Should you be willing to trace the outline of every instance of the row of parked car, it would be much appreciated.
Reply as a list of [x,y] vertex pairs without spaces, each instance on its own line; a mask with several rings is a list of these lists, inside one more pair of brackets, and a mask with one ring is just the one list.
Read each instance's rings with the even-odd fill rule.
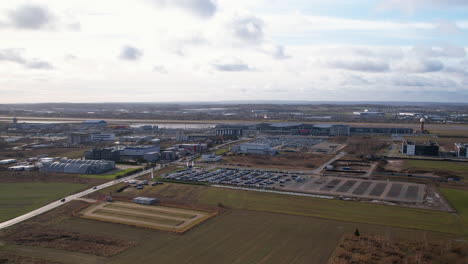
[[211,171],[199,168],[191,168],[162,176],[166,179],[184,181],[205,182],[217,184],[224,184],[260,188],[273,189],[277,187],[284,187],[284,184],[295,181],[299,182],[302,181],[300,174],[277,171],[257,170],[236,169],[224,168]]
[[164,184],[163,183],[159,181],[151,182],[147,180],[139,181],[141,180],[132,180],[128,181],[125,181],[125,183],[127,183],[131,186],[135,187],[137,189],[141,189],[145,188],[142,186],[147,185],[156,186],[162,184]]

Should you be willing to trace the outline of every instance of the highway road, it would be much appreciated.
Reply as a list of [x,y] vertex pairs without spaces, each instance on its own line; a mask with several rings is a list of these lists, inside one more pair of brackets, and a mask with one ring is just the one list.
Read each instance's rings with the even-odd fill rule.
[[160,167],[155,167],[157,168],[147,170],[122,178],[105,183],[100,185],[75,194],[65,197],[65,201],[61,202],[62,199],[55,201],[49,204],[30,212],[7,221],[0,223],[0,229],[3,229],[24,221],[49,211],[69,202],[105,188],[109,187],[122,182],[136,178],[149,173],[154,170],[160,169]]

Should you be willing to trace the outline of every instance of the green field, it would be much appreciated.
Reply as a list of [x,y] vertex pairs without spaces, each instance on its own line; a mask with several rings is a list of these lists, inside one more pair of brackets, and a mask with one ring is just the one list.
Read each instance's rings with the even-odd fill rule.
[[457,214],[458,214],[461,220],[464,230],[464,234],[468,233],[468,191],[452,189],[445,188],[441,188],[440,190],[452,206],[457,210]]
[[149,187],[141,191],[131,189],[123,195],[130,196],[154,196],[164,201],[193,203],[214,206],[222,206],[233,209],[260,211],[322,218],[362,223],[374,224],[434,231],[456,234],[465,234],[457,216],[449,213],[437,211],[407,208],[403,207],[380,205],[359,202],[321,199],[306,197],[246,191],[182,184],[175,184],[165,183],[163,186]]
[[223,155],[230,151],[229,149],[225,148],[221,148],[216,150],[213,152],[217,155]]
[[129,169],[124,169],[111,174],[103,174],[89,175],[85,174],[79,176],[81,177],[86,178],[107,179],[115,179],[118,177],[125,176],[130,174],[140,169],[141,168],[127,168]]
[[48,203],[78,191],[86,187],[86,185],[81,184],[59,183],[0,183],[0,222],[8,220],[38,208]]
[[231,208],[282,213],[331,219],[355,222],[411,228],[458,234],[463,231],[456,216],[443,212],[381,205],[377,205],[358,202],[333,200],[328,200],[305,197],[242,191],[227,190],[222,189],[211,188],[201,196],[200,202],[212,205],[220,203],[227,207]]
[[449,172],[454,174],[460,177],[468,176],[468,162],[461,162],[439,161],[435,161],[413,160],[405,160],[405,168],[409,170],[432,171],[436,170]]

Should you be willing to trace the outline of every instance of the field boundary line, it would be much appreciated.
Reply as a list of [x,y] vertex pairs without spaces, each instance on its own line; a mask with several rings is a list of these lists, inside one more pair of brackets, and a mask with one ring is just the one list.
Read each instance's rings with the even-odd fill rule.
[[302,193],[290,192],[279,191],[269,190],[257,189],[251,188],[239,187],[220,185],[211,185],[211,187],[220,188],[224,188],[238,190],[251,191],[269,193],[273,193],[287,195],[299,196],[315,198],[326,199],[332,199],[336,198],[334,196],[318,195]]

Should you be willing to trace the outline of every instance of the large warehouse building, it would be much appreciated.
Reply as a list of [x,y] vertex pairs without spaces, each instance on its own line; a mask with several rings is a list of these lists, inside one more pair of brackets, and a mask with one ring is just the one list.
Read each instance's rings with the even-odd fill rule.
[[115,169],[115,162],[111,161],[97,160],[70,160],[62,160],[50,163],[42,163],[40,170],[41,172],[58,173],[65,173],[88,174],[98,174],[106,172],[110,170]]
[[270,155],[272,156],[277,154],[278,152],[276,149],[272,148],[270,144],[250,143],[243,143],[233,147],[232,150],[237,153],[248,154],[266,155]]
[[259,131],[266,134],[287,135],[304,135],[327,136],[339,136],[385,134],[391,135],[392,134],[411,134],[414,132],[412,128],[396,127],[353,127],[348,125],[338,124],[317,124],[295,123],[261,123],[254,125],[218,125],[216,128],[216,134],[220,135],[236,137],[241,137],[251,133],[254,131]]

